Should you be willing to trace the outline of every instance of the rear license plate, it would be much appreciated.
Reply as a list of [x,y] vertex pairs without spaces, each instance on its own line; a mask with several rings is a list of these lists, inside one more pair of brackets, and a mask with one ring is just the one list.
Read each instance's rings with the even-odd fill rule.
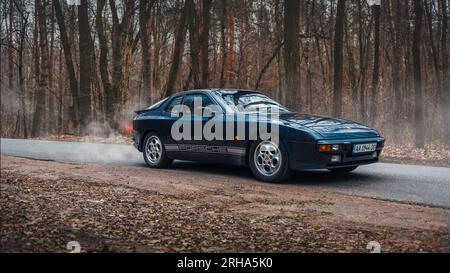
[[376,151],[377,145],[377,143],[371,143],[367,144],[358,144],[354,145],[353,150],[353,154],[357,154],[373,152]]

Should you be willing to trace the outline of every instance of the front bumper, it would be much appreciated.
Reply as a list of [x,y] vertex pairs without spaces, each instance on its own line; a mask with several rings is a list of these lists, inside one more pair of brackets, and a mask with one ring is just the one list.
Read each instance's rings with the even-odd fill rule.
[[[289,156],[291,169],[300,171],[305,170],[330,169],[346,167],[351,167],[370,164],[378,162],[384,145],[385,139],[381,137],[377,138],[350,139],[342,140],[324,140],[313,143],[291,142],[286,143],[290,152]],[[364,144],[367,143],[377,143],[377,147],[376,152],[365,153],[354,155],[352,151],[355,144]],[[333,152],[320,152],[318,148],[319,144],[339,144],[343,148],[339,151]],[[340,156],[340,160],[336,162],[331,161],[333,156]]]

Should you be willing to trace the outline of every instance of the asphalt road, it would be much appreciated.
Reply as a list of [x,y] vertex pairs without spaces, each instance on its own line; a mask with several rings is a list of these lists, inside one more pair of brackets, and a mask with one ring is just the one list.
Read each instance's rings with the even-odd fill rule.
[[[441,168],[433,167],[379,163],[373,165],[361,167],[352,174],[342,175],[334,175],[326,171],[308,172],[297,173],[287,184],[292,185],[299,185],[318,188],[327,191],[406,203],[420,204],[437,207],[450,208],[450,168]],[[128,165],[145,167],[141,154],[130,145],[120,145],[45,141],[1,139],[1,154],[11,156],[68,163],[92,163]],[[238,168],[227,166],[220,166],[186,162],[176,162],[172,168],[183,171],[192,176],[217,175],[226,175],[242,179],[253,179],[249,170],[245,168]]]

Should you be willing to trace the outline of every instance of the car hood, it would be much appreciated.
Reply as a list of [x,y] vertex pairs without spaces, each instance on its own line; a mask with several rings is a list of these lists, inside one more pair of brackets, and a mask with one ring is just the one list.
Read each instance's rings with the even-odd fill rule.
[[332,118],[326,117],[316,116],[294,113],[287,113],[280,116],[281,120],[291,124],[303,127],[313,131],[321,135],[325,139],[335,139],[356,138],[360,138],[379,137],[380,135],[378,131],[358,123],[352,121]]

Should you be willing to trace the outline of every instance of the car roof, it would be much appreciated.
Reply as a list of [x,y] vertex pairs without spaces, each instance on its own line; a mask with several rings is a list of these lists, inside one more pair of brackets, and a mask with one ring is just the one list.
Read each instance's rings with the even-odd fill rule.
[[202,89],[190,90],[179,92],[172,96],[187,95],[195,93],[212,93],[217,91],[230,92],[240,92],[257,93],[261,93],[260,91],[252,90],[247,90],[228,88],[218,88],[214,89]]

